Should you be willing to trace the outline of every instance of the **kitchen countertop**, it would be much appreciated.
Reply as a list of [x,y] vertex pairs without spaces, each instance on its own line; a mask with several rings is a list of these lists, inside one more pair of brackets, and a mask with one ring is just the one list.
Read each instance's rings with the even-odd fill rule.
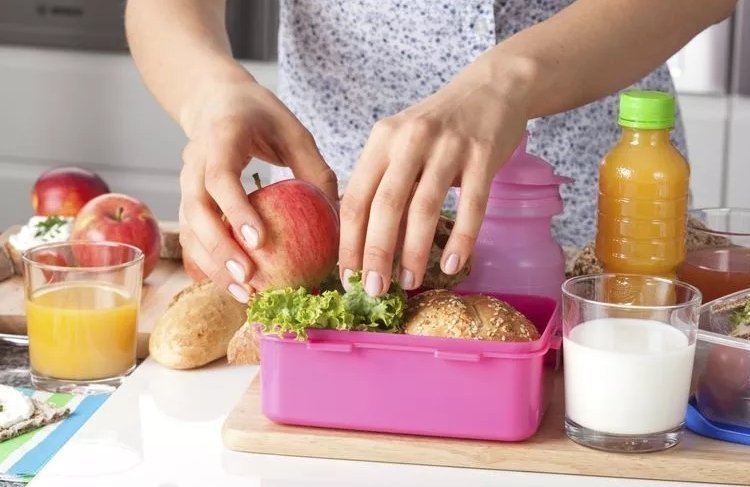
[[[629,487],[642,485],[672,487],[682,485],[697,487],[705,484],[689,484],[511,472],[270,456],[233,452],[222,447],[221,424],[257,372],[257,367],[232,367],[219,363],[194,371],[167,370],[148,358],[77,433],[31,483],[30,487],[152,486],[156,487],[255,486],[291,487],[365,487],[386,485],[395,486],[424,486],[436,487],[461,485],[482,486],[513,485],[520,486]],[[3,348],[2,358],[7,370],[0,378],[23,381],[25,358],[13,352],[14,358],[6,360]]]

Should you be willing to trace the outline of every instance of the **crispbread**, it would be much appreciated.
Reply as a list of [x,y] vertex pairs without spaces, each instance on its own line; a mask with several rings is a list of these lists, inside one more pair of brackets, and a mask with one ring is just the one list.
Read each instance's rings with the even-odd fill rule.
[[0,428],[0,442],[19,436],[24,433],[56,422],[66,417],[70,414],[70,410],[66,408],[59,408],[55,406],[32,398],[31,400],[34,407],[34,411],[31,417],[6,428]]

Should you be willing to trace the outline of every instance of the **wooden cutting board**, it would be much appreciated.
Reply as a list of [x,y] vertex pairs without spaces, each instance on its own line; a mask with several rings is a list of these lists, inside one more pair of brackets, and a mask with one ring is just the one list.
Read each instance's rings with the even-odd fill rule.
[[[141,310],[139,320],[137,358],[144,358],[148,356],[148,341],[152,330],[157,320],[166,309],[173,296],[192,282],[184,272],[181,261],[177,260],[160,259],[158,265],[149,277],[145,280],[142,293]],[[26,322],[24,306],[23,279],[18,275],[0,283],[0,333],[26,335]],[[9,235],[17,231],[17,227],[13,227],[0,235],[0,245],[3,245]]]
[[750,447],[711,440],[687,432],[681,444],[665,452],[641,454],[612,454],[581,447],[566,438],[563,428],[563,402],[562,373],[556,379],[556,394],[539,432],[529,441],[518,443],[486,442],[368,433],[279,425],[271,422],[262,415],[260,401],[260,377],[256,378],[224,423],[222,434],[225,446],[231,450],[268,454],[439,466],[458,467],[657,480],[687,481],[739,485],[750,485]]

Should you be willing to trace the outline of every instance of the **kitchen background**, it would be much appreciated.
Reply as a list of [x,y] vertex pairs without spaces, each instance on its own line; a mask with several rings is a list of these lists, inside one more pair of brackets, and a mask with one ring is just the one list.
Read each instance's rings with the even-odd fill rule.
[[[50,166],[69,164],[83,166],[100,173],[115,191],[128,193],[146,202],[161,219],[176,219],[179,197],[178,176],[185,137],[149,95],[126,51],[122,14],[123,0],[0,0],[0,229],[26,220],[30,215],[30,188],[41,171]],[[676,83],[687,132],[689,157],[693,169],[692,186],[695,207],[724,206],[750,207],[750,4],[750,0],[740,0],[734,17],[701,33],[668,62]],[[276,86],[276,31],[278,0],[228,0],[227,22],[234,53],[262,84],[272,89]],[[266,172],[262,166],[254,166],[263,176]]]

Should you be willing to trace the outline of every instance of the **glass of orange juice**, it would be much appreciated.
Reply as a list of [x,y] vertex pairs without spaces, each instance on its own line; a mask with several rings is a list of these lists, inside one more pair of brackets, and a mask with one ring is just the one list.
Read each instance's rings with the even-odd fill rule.
[[36,388],[58,392],[99,393],[112,391],[134,369],[136,361],[137,325],[143,274],[143,254],[137,247],[115,242],[92,242],[75,241],[37,246],[23,253],[27,324],[32,382]]

